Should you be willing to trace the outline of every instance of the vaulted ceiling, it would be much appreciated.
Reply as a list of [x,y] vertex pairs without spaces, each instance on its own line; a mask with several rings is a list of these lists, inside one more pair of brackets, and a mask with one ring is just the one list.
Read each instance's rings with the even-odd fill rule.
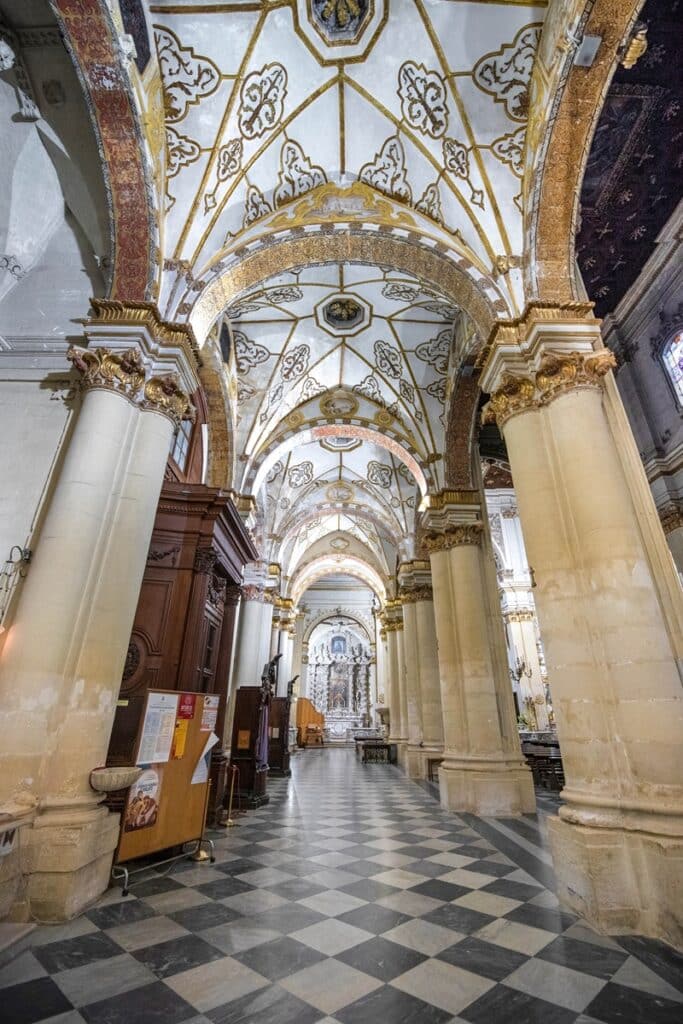
[[[521,309],[522,189],[530,79],[546,3],[461,0],[153,0],[149,7],[163,83],[168,154],[163,241],[165,275],[160,298],[170,316],[192,313],[192,288],[203,289],[217,269],[286,234],[304,238],[308,228],[295,211],[304,197],[363,183],[334,219],[335,193],[324,197],[333,230],[371,195],[393,203],[387,214],[395,231],[416,232],[423,245],[464,260],[470,274],[488,282],[490,301],[513,314]],[[443,452],[454,332],[469,331],[469,319],[450,297],[420,275],[392,265],[326,258],[323,244],[311,243],[310,258],[286,273],[272,272],[212,311],[236,412],[233,436],[238,468],[237,490],[257,496],[257,536],[265,559],[281,562],[285,576],[304,563],[311,547],[337,557],[347,550],[387,577],[394,571],[396,558],[413,555],[416,513],[426,492],[444,487]]]
[[262,3],[158,0],[149,4],[164,87],[168,157],[164,250],[173,261],[184,261],[198,273],[271,213],[325,182],[348,183],[358,179],[423,215],[433,236],[458,241],[490,272],[498,259],[519,256],[522,248],[521,185],[531,72],[546,4],[426,0],[266,0]]

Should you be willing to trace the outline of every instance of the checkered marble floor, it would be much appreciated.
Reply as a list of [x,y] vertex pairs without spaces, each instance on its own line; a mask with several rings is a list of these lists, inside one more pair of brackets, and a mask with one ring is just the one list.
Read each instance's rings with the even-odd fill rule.
[[112,889],[93,909],[69,924],[38,929],[33,947],[0,972],[0,1018],[7,1024],[148,1024],[243,1024],[537,1024],[679,1024],[683,1019],[683,958],[657,943],[635,937],[616,941],[598,935],[559,906],[546,876],[542,885],[528,869],[543,863],[542,824],[533,816],[519,822],[494,823],[442,812],[431,791],[406,779],[396,767],[358,764],[351,750],[311,750],[295,756],[291,780],[270,780],[271,804],[240,819],[241,827],[216,834],[216,864],[181,863],[142,875],[125,899]]

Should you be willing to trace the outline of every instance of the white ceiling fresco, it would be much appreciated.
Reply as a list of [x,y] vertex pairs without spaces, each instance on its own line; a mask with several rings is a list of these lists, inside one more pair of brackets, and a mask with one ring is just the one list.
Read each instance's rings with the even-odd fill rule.
[[230,3],[156,0],[148,4],[164,83],[168,155],[164,249],[172,264],[182,261],[198,274],[265,217],[326,182],[345,185],[359,179],[424,216],[428,231],[466,248],[477,263],[492,273],[498,259],[518,256],[522,249],[521,191],[530,77],[546,4],[451,0],[283,0]]
[[[547,5],[526,0],[220,0],[148,0],[164,87],[168,159],[160,305],[193,323],[193,306],[212,277],[275,239],[306,235],[316,220],[316,199],[331,188],[367,191],[352,201],[366,208],[367,194],[391,201],[391,229],[399,236],[462,258],[476,281],[486,280],[512,315],[522,310],[522,185],[531,72]],[[233,299],[218,321],[225,367],[235,401],[234,444],[238,468],[235,490],[257,496],[258,537],[264,559],[281,562],[284,574],[301,569],[311,548],[325,544],[333,566],[351,550],[387,579],[394,570],[396,557],[412,558],[416,515],[425,493],[444,487],[444,433],[452,380],[452,337],[470,328],[464,314],[423,280],[392,267],[327,261],[322,237],[300,269],[267,278]]]

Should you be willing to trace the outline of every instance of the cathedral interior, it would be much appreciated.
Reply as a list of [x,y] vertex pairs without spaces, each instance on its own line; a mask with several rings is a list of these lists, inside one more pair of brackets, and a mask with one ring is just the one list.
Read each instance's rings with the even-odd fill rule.
[[0,932],[0,1001],[8,1024],[537,1024],[672,1024],[683,1019],[683,84],[680,55],[682,0],[0,0]]

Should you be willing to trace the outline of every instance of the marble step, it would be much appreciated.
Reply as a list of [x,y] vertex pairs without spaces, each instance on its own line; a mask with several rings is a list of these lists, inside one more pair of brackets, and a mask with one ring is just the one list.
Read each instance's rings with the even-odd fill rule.
[[31,945],[31,936],[36,927],[34,923],[24,923],[0,922],[0,969],[6,965]]

